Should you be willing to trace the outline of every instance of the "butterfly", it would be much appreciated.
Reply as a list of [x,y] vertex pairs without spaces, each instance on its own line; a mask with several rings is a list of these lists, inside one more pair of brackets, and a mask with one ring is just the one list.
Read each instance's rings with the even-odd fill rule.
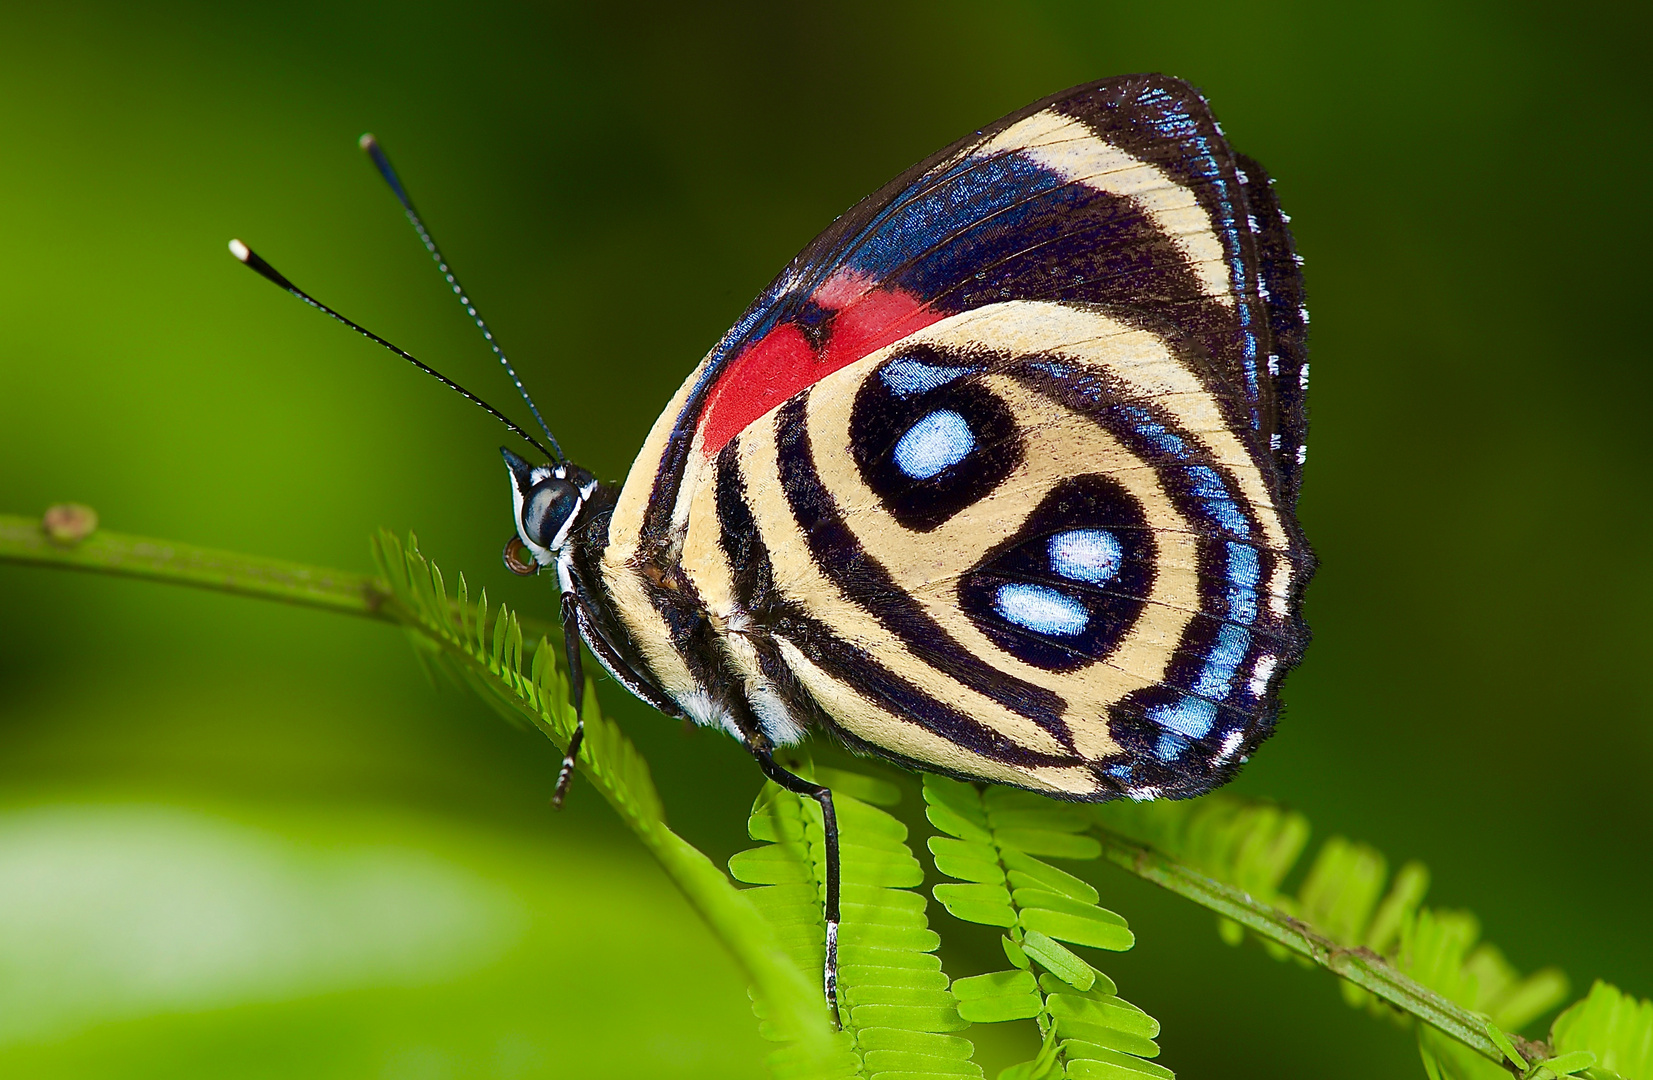
[[[732,735],[776,783],[820,802],[827,846],[825,994],[835,1006],[838,841],[831,792],[778,764],[774,752],[818,732],[905,766],[1082,801],[1195,797],[1227,781],[1274,727],[1280,684],[1308,643],[1300,602],[1315,562],[1294,515],[1305,452],[1306,324],[1299,258],[1264,169],[1231,149],[1201,94],[1177,78],[1144,74],[1084,84],[1029,105],[926,158],[842,215],[787,266],[692,372],[655,422],[623,484],[609,485],[505,421],[545,456],[538,464],[506,448],[514,528],[504,560],[517,573],[555,570],[572,687],[581,687],[581,643],[616,680],[655,709]],[[483,327],[376,142],[363,141],[472,317]],[[242,261],[314,304],[242,245]],[[580,750],[578,727],[557,784],[559,801]]]

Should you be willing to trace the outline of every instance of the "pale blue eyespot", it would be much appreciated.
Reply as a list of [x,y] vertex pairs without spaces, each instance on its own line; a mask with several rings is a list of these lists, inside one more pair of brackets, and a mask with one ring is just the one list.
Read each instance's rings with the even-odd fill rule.
[[1111,532],[1101,529],[1075,529],[1052,535],[1048,542],[1048,554],[1052,570],[1057,574],[1068,579],[1093,584],[1102,584],[1114,577],[1121,567],[1123,555],[1122,545]]
[[898,396],[904,398],[940,387],[970,373],[971,368],[960,366],[935,365],[909,358],[901,358],[888,363],[880,372],[880,378],[888,388]]
[[915,423],[897,442],[894,449],[894,461],[902,472],[914,479],[929,479],[962,460],[975,448],[975,438],[968,423],[962,415],[952,410],[937,410],[926,415]]
[[1038,585],[1014,583],[999,586],[994,597],[994,609],[1006,620],[1038,633],[1056,636],[1073,636],[1082,633],[1088,625],[1089,615],[1085,607],[1075,599],[1055,589]]

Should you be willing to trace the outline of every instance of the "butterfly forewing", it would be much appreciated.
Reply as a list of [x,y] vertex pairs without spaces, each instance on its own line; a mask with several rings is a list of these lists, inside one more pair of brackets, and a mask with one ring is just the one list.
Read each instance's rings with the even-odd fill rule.
[[1260,168],[1234,157],[1198,94],[1177,80],[1145,75],[1078,88],[1025,109],[938,153],[851,210],[805,250],[698,367],[660,418],[619,495],[597,572],[607,603],[655,682],[696,719],[781,743],[823,724],[855,744],[922,767],[1085,799],[1193,794],[1220,783],[1272,725],[1279,682],[1305,643],[1298,599],[1313,564],[1293,517],[1303,426],[1302,294],[1288,232]]

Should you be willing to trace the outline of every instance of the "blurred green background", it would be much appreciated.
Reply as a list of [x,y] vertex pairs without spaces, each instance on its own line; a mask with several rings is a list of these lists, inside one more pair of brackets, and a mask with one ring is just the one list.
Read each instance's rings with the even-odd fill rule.
[[[1288,686],[1284,722],[1235,787],[1301,807],[1316,825],[1432,866],[1434,904],[1472,907],[1515,962],[1653,992],[1653,937],[1647,928],[1653,776],[1652,367],[1646,337],[1650,172],[1645,5],[972,3],[442,5],[337,1],[324,4],[7,4],[0,11],[0,511],[34,514],[56,500],[93,504],[108,528],[365,571],[371,530],[416,528],[427,554],[533,612],[555,610],[550,581],[510,579],[497,557],[510,528],[500,431],[477,410],[234,266],[223,245],[240,235],[305,287],[517,413],[522,411],[353,140],[377,132],[569,450],[604,477],[621,478],[658,408],[751,296],[831,217],[925,153],[1039,96],[1101,75],[1161,69],[1202,86],[1235,144],[1270,167],[1304,253],[1313,320],[1313,432],[1301,518],[1323,562],[1307,601],[1316,643]],[[431,690],[396,632],[339,617],[141,583],[0,566],[0,1073],[25,1077],[757,1077],[762,1053],[735,968],[589,788],[551,814],[552,748],[457,692]],[[1343,1007],[1327,977],[1220,945],[1205,913],[1099,867],[1093,877],[1139,932],[1138,950],[1108,964],[1125,993],[1163,1021],[1164,1062],[1186,1076],[1422,1076],[1408,1036]],[[675,826],[719,861],[739,847],[757,772],[725,738],[686,734],[609,687],[604,700],[650,757]],[[951,971],[986,970],[992,938],[958,934]]]

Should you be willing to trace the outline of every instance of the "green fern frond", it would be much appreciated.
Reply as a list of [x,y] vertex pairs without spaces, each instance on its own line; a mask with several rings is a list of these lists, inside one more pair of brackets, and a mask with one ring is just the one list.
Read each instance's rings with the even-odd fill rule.
[[[820,1060],[832,1052],[832,1041],[820,1005],[820,993],[788,959],[769,924],[713,863],[665,826],[661,802],[645,760],[614,722],[600,713],[592,683],[586,682],[582,712],[586,731],[579,769],[646,846],[744,968],[769,1018],[771,1030],[787,1038],[799,1060]],[[534,646],[524,666],[525,621],[502,604],[492,609],[484,589],[473,607],[462,575],[457,597],[448,596],[441,572],[420,554],[414,536],[405,543],[383,531],[374,542],[374,553],[388,590],[376,603],[407,630],[417,652],[427,663],[469,686],[502,714],[537,727],[559,746],[566,746],[576,724],[558,651],[531,621]]]
[[1157,1021],[1118,996],[1114,982],[1067,946],[1125,951],[1135,942],[1124,918],[1100,906],[1094,886],[1038,858],[1096,859],[1101,845],[1086,834],[1092,820],[1081,810],[1017,790],[990,787],[983,791],[970,784],[926,774],[924,794],[929,821],[947,835],[931,837],[929,844],[936,869],[956,882],[935,885],[933,895],[958,919],[1003,929],[1001,943],[1013,969],[956,980],[953,987],[961,1017],[980,1024],[1034,1019],[1043,1038],[1037,1056],[1000,1074],[1000,1080],[1028,1080],[1150,1077],[1167,1080],[1174,1074],[1149,1059],[1159,1054]]
[[[403,621],[419,653],[429,662],[477,692],[481,698],[515,723],[532,722],[559,745],[566,745],[576,722],[568,701],[568,686],[555,648],[543,634],[537,639],[525,671],[523,620],[503,604],[491,612],[485,588],[472,610],[462,574],[457,598],[447,596],[441,570],[419,553],[416,537],[410,535],[406,543],[383,531],[374,544],[375,557],[390,588],[390,600],[401,602]],[[587,748],[582,754],[581,768],[622,816],[648,828],[663,820],[662,806],[644,758],[597,706],[593,684],[587,680],[584,708]]]
[[[892,803],[900,794],[892,785],[862,775],[826,769],[811,770],[807,761],[787,766],[800,775],[813,776],[833,790],[840,835],[841,917],[839,932],[839,987],[843,1025],[837,1053],[826,1061],[807,1061],[785,1050],[770,1058],[777,1075],[831,1078],[867,1077],[912,1080],[982,1076],[969,1041],[953,1034],[969,1025],[960,1016],[936,951],[941,939],[928,926],[923,895],[910,891],[923,880],[923,870],[907,845],[907,827],[866,800]],[[819,805],[770,783],[760,793],[749,820],[749,835],[765,845],[737,853],[728,863],[733,877],[755,886],[744,893],[770,922],[792,961],[805,971],[820,972],[824,961],[824,847]],[[775,1035],[760,1005],[761,1033]]]
[[[1212,796],[1194,803],[1111,806],[1095,811],[1101,848],[1109,861],[1217,912],[1229,941],[1253,933],[1274,951],[1339,973],[1350,1001],[1418,1020],[1426,1070],[1436,1078],[1516,1074],[1532,1080],[1579,1074],[1599,1080],[1653,1080],[1653,1005],[1601,983],[1553,1023],[1550,1046],[1507,1035],[1559,1001],[1565,981],[1554,971],[1523,978],[1480,934],[1473,916],[1421,907],[1429,876],[1411,863],[1388,880],[1387,863],[1370,848],[1338,839],[1325,843],[1297,892],[1283,896],[1281,886],[1305,848],[1308,824],[1298,814],[1228,796]],[[1154,1063],[1113,1048],[1109,1041],[1131,1035],[1151,1043],[1158,1025],[1115,998],[1113,983],[1061,941],[1084,946],[1083,928],[1098,934],[1094,889],[1036,857],[1090,857],[1080,831],[1038,815],[1052,806],[996,806],[997,795],[970,790],[977,800],[962,811],[938,798],[930,817],[946,834],[931,841],[937,868],[955,880],[936,893],[961,918],[997,926],[1014,969],[952,984],[955,1023],[1032,1017],[1046,1029],[1036,1057],[1006,1072],[1008,1078],[1162,1075]],[[67,547],[47,542],[37,520],[0,515],[0,560],[128,576],[276,600],[398,625],[408,630],[426,674],[442,671],[470,685],[506,716],[534,724],[561,745],[574,723],[549,626],[489,604],[485,591],[474,601],[462,575],[451,598],[442,574],[408,544],[383,534],[374,546],[384,579],[106,532]],[[796,1037],[777,1059],[789,1075],[848,1062],[850,1073],[976,1075],[969,1042],[950,1033],[898,1027],[888,1008],[947,1015],[938,998],[904,994],[905,990],[948,991],[928,937],[902,936],[901,931],[923,930],[923,898],[909,893],[910,910],[891,898],[908,890],[884,886],[870,909],[907,914],[857,944],[866,992],[846,1001],[853,1031],[833,1038],[820,1008],[820,991],[786,955],[772,925],[717,867],[665,826],[647,766],[617,728],[600,715],[589,686],[585,688],[589,736],[579,765],[744,967],[769,1032]],[[819,824],[800,806],[800,844],[812,866],[792,904],[808,898],[807,920],[819,921]],[[835,779],[821,778],[866,803],[889,801],[889,785],[844,773]],[[787,939],[812,974],[819,969],[814,932]],[[1034,811],[1034,818],[994,817],[996,811]],[[1075,901],[1071,908],[1039,893]]]

